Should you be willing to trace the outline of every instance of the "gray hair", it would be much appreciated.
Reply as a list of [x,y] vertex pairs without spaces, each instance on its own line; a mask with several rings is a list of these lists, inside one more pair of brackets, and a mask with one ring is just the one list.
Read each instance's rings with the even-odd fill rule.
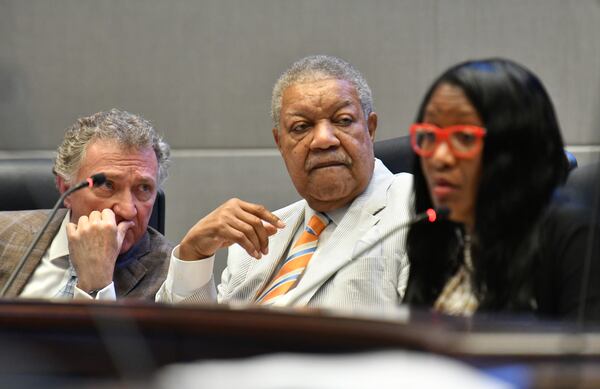
[[285,90],[294,84],[318,81],[328,79],[335,79],[347,81],[353,84],[358,94],[363,112],[366,120],[373,109],[373,103],[371,91],[366,81],[359,71],[349,63],[339,58],[333,56],[319,55],[305,57],[292,64],[279,78],[275,84],[272,92],[271,109],[271,115],[275,128],[279,128],[280,111],[282,106],[282,96]]
[[170,160],[170,147],[155,130],[149,122],[140,116],[116,109],[112,109],[109,111],[96,113],[90,116],[80,118],[71,126],[67,129],[62,143],[58,148],[53,170],[54,174],[59,175],[68,182],[72,182],[76,175],[85,154],[87,146],[94,140],[115,140],[121,147],[139,149],[150,147],[154,150],[158,163],[158,184],[162,185],[168,174],[167,170]]

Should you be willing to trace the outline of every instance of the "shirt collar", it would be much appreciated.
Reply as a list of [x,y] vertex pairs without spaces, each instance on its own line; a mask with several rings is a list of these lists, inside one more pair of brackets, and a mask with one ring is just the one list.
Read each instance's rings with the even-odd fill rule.
[[68,211],[65,216],[59,229],[57,233],[52,241],[50,246],[48,250],[48,259],[51,260],[66,256],[69,254],[67,234],[66,227],[70,220],[70,211]]
[[[331,220],[336,227],[341,221],[351,205],[349,204],[345,206],[325,213]],[[305,226],[306,226],[311,217],[318,212],[311,208],[306,203],[305,210],[305,218],[304,222]]]

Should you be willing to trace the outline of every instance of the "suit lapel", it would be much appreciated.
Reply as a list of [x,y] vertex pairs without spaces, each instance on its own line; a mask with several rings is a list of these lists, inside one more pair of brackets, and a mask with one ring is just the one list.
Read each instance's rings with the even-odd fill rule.
[[305,202],[301,201],[294,204],[279,215],[286,225],[286,226],[269,240],[269,253],[258,260],[248,256],[251,263],[247,273],[247,282],[243,284],[254,285],[258,286],[248,295],[254,295],[254,300],[270,281],[275,270],[281,259],[284,255],[291,242],[295,233],[304,219]]
[[[43,234],[36,246],[27,259],[12,285],[7,291],[5,297],[14,298],[18,296],[39,264],[44,254],[49,247],[54,237],[58,231],[66,214],[67,209],[60,209],[54,217]],[[15,236],[14,246],[20,248],[11,254],[15,260],[5,278],[3,284],[7,281],[9,276],[15,269],[21,257],[22,257],[47,218],[49,211],[38,211],[32,213],[23,220],[23,228],[28,228],[29,230],[27,234],[23,236]]]
[[341,269],[352,261],[364,246],[360,244],[361,240],[380,220],[379,212],[385,208],[387,200],[387,188],[391,185],[394,176],[382,165],[380,166],[376,163],[375,173],[370,184],[365,191],[355,199],[339,224],[324,245],[318,249],[298,286],[289,292],[290,296],[288,305],[306,305],[324,283]]
[[143,238],[131,249],[129,251],[118,258],[113,277],[114,284],[117,297],[122,297],[128,295],[146,274],[148,270],[144,263],[144,258],[150,251],[150,240],[148,232],[146,232]]

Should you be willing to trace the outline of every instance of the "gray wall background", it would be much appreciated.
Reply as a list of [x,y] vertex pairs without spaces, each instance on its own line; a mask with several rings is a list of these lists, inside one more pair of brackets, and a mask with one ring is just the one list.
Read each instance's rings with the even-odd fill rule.
[[292,62],[308,54],[328,53],[347,59],[362,71],[372,87],[380,123],[377,138],[384,139],[406,134],[424,91],[433,78],[450,65],[469,58],[504,56],[525,64],[541,77],[555,102],[567,144],[583,165],[600,157],[600,0],[251,0],[0,0],[0,158],[31,156],[52,156],[65,128],[79,116],[115,107],[144,115],[160,129],[173,148],[173,166],[165,188],[167,199],[167,237],[177,242],[197,220],[233,195],[275,209],[298,198],[271,138],[269,110],[271,88],[278,75]]

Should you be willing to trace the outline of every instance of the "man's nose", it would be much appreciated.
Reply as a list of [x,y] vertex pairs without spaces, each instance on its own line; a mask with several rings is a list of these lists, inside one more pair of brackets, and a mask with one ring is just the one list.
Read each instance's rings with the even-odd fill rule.
[[330,121],[321,121],[316,124],[313,131],[313,137],[311,143],[311,148],[316,149],[327,149],[339,146],[340,142],[335,133],[335,128]]
[[122,191],[118,197],[112,208],[115,214],[126,220],[132,220],[137,214],[137,208],[135,196],[129,191]]

